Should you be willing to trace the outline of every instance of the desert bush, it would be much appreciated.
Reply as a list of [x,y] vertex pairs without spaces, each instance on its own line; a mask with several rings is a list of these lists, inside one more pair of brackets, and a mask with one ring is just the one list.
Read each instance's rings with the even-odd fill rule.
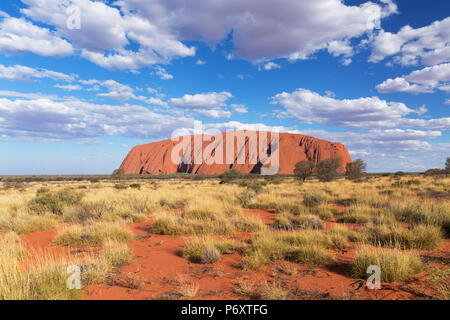
[[381,281],[390,282],[406,280],[412,276],[420,272],[423,268],[423,264],[420,258],[417,254],[395,250],[378,249],[368,248],[362,248],[357,253],[352,265],[352,272],[355,277],[360,278],[367,278],[367,268],[372,265],[377,265],[381,271]]
[[304,182],[308,177],[312,175],[313,168],[315,167],[315,163],[313,161],[305,160],[304,160],[297,163],[296,164],[294,170],[294,174],[300,179]]
[[114,188],[118,190],[123,190],[128,189],[129,186],[126,184],[116,184],[115,183]]
[[242,178],[243,174],[243,173],[238,170],[233,168],[226,171],[220,175],[219,176],[220,182],[221,184],[226,183],[230,183],[235,181],[238,179]]
[[353,180],[360,179],[365,172],[367,166],[365,162],[361,159],[357,159],[352,162],[347,163],[346,165],[346,169],[345,174],[348,179]]
[[341,166],[342,160],[343,159],[337,158],[334,159],[331,158],[320,161],[317,165],[316,168],[317,177],[318,177],[320,181],[331,181],[337,178],[338,174],[337,171],[340,166]]
[[137,183],[133,183],[128,187],[139,190],[141,189],[141,184]]
[[34,199],[32,199],[28,204],[29,211],[39,214],[51,213],[57,215],[62,215],[63,213],[64,207],[70,206],[74,206],[80,203],[81,199],[83,198],[83,194],[75,191],[69,188],[65,188],[65,189],[55,192],[39,190]]

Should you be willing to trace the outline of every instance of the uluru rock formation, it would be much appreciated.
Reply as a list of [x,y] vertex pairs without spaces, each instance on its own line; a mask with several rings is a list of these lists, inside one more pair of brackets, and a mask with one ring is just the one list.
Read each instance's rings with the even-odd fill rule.
[[[328,158],[342,158],[340,171],[343,172],[347,163],[352,161],[346,147],[342,144],[319,139],[309,136],[299,134],[246,131],[235,131],[233,132],[224,132],[214,136],[203,134],[182,137],[174,140],[170,139],[137,146],[128,153],[121,166],[125,174],[168,174],[172,173],[219,174],[231,168],[247,173],[260,173],[262,167],[270,167],[270,162],[261,161],[262,157],[261,152],[274,164],[275,154],[278,159],[278,174],[292,174],[296,163],[303,160],[310,160],[316,163]],[[185,159],[180,164],[179,158]]]

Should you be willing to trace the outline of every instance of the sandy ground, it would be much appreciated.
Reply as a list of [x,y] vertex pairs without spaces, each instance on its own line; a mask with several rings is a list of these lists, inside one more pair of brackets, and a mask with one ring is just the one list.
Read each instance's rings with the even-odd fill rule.
[[[152,219],[145,222],[129,225],[136,235],[136,239],[128,244],[133,256],[132,263],[121,268],[104,284],[84,288],[82,299],[94,300],[99,299],[187,299],[180,293],[193,287],[198,287],[198,293],[191,299],[255,299],[265,284],[277,284],[290,291],[287,299],[428,299],[438,296],[435,287],[429,283],[430,273],[425,271],[406,282],[390,283],[382,283],[382,290],[368,290],[364,281],[351,277],[351,264],[357,244],[353,244],[345,251],[335,251],[336,257],[334,264],[322,267],[318,266],[291,264],[298,272],[294,275],[288,275],[280,272],[278,267],[289,262],[277,261],[264,266],[259,272],[246,272],[239,267],[242,257],[237,253],[222,256],[221,261],[209,265],[192,263],[182,258],[181,254],[187,238],[182,236],[151,235],[150,230]],[[58,229],[30,234],[20,236],[26,247],[38,251],[47,251],[56,257],[67,253],[76,254],[81,250],[56,248],[50,246],[52,240],[62,226]],[[450,260],[450,240],[446,239],[438,250],[419,252],[427,264],[448,268]],[[272,223],[275,215],[272,211],[246,210],[246,214],[259,215],[267,225]],[[254,284],[254,294],[241,295],[238,289],[241,282]],[[239,234],[229,237],[239,239],[251,239],[251,234]],[[334,222],[325,222],[326,231]],[[95,247],[91,249],[92,253],[96,251]],[[353,228],[359,228],[356,224]]]

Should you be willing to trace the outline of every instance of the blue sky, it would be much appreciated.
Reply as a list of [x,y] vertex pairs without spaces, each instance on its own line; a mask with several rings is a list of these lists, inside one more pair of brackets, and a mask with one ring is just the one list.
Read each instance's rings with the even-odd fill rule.
[[134,145],[169,138],[176,129],[192,129],[194,120],[201,120],[205,128],[278,130],[305,134],[345,144],[353,158],[364,158],[371,172],[397,171],[420,171],[434,167],[442,167],[450,151],[450,7],[447,1],[412,1],[266,0],[189,1],[179,0],[125,0],[119,1],[67,0],[3,0],[0,6],[0,174],[77,174],[112,173]]

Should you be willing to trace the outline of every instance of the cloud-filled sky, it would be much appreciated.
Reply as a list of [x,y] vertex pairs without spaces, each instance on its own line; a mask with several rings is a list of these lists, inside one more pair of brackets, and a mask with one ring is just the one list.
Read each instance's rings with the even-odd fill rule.
[[278,130],[305,134],[345,144],[353,158],[364,158],[370,172],[403,171],[422,171],[428,168],[442,167],[450,151],[450,9],[447,0],[371,0],[122,0],[118,1],[80,0],[3,0],[0,4],[0,174],[74,174],[111,173],[134,145],[169,138],[175,130],[193,128],[194,120],[200,120],[206,128]]

